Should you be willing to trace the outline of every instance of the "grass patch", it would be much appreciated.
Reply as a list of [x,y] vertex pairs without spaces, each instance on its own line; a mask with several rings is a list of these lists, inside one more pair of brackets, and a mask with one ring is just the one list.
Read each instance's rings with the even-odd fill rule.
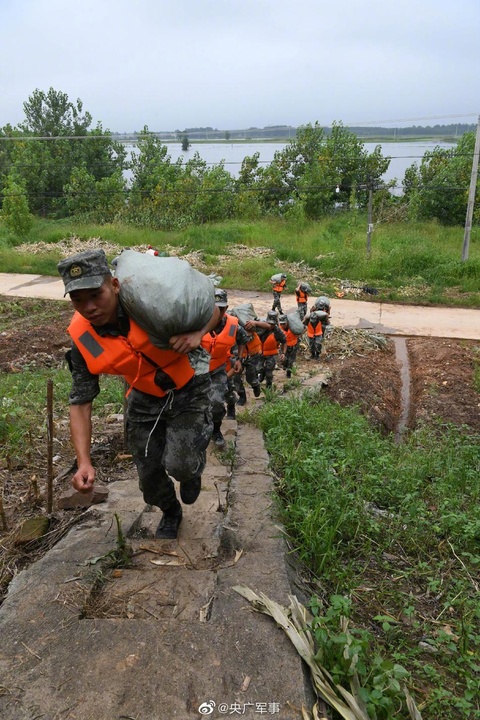
[[[24,367],[21,373],[0,373],[0,458],[6,459],[10,467],[31,462],[32,453],[39,444],[44,446],[46,453],[47,422],[45,413],[47,380],[54,379],[54,421],[68,418],[68,397],[71,385],[71,374],[66,366],[58,368],[46,368]],[[112,412],[122,412],[124,391],[122,382],[115,376],[101,376],[101,402],[94,403],[92,418],[94,426],[96,418]]]
[[[380,288],[381,296],[377,299],[449,305],[480,306],[480,228],[472,228],[469,261],[462,262],[463,227],[443,227],[436,223],[376,223],[373,231],[370,258],[366,253],[367,216],[359,212],[341,212],[316,222],[306,221],[299,223],[289,218],[274,218],[248,222],[236,221],[206,224],[175,231],[158,231],[118,223],[101,225],[80,223],[73,220],[37,220],[24,242],[31,243],[45,242],[52,250],[39,254],[21,252],[18,241],[0,221],[0,264],[4,272],[21,272],[56,275],[56,265],[61,256],[55,246],[60,240],[76,237],[82,240],[96,238],[120,248],[151,245],[160,250],[169,246],[182,248],[182,255],[192,251],[202,252],[207,258],[209,268],[215,269],[216,257],[232,254],[232,263],[222,269],[225,287],[265,291],[265,279],[285,264],[292,280],[291,291],[298,280],[310,279],[318,290],[331,293],[343,281]],[[232,250],[239,245],[251,250],[256,248],[271,249],[271,254],[252,260],[252,254],[247,252],[244,258]]]
[[[480,504],[478,439],[449,426],[417,429],[400,447],[374,430],[355,409],[345,409],[324,399],[279,401],[272,403],[267,402],[256,418],[264,432],[272,466],[278,478],[276,490],[279,513],[300,559],[309,567],[316,578],[318,591],[312,601],[313,614],[324,619],[316,625],[321,636],[330,633],[329,652],[333,653],[340,634],[339,615],[347,616],[357,638],[367,632],[369,640],[359,650],[361,663],[374,656],[405,667],[424,719],[480,717],[480,706],[476,690],[480,642],[478,594],[478,542],[480,538]],[[333,611],[336,595],[345,598],[349,608]],[[376,707],[376,719],[393,717]]]

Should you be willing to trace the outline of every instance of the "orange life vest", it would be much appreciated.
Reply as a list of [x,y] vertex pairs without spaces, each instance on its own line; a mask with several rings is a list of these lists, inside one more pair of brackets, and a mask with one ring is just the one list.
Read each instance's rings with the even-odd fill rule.
[[106,374],[123,376],[130,387],[129,391],[134,388],[155,396],[162,397],[170,390],[182,388],[194,375],[194,371],[187,356],[168,349],[164,350],[153,345],[146,332],[130,318],[130,329],[127,336],[102,336],[96,333],[92,325],[78,313],[75,313],[69,326],[68,331],[78,349],[84,358],[89,371],[95,375]]
[[308,294],[302,290],[300,289],[301,290],[296,290],[297,303],[306,304],[308,300]]
[[284,279],[279,282],[278,282],[273,286],[273,290],[280,293],[282,292],[286,284],[286,280]]
[[299,340],[298,336],[289,329],[287,331],[283,330],[283,331],[286,336],[286,343],[287,347],[292,347],[296,346]]
[[227,362],[229,358],[231,349],[236,342],[236,338],[238,323],[238,318],[225,313],[226,323],[221,332],[217,334],[212,331],[204,335],[201,342],[202,347],[210,353],[211,357],[209,369],[211,372]]
[[307,326],[307,336],[310,338],[318,337],[323,335],[323,330],[321,322],[319,321],[315,326],[313,325],[309,322]]
[[252,339],[246,343],[242,356],[243,357],[251,356],[259,354],[262,352],[262,344],[260,339],[257,333],[251,331]]
[[270,333],[265,339],[262,344],[262,353],[265,357],[275,355],[278,353],[278,343],[275,338],[274,333]]

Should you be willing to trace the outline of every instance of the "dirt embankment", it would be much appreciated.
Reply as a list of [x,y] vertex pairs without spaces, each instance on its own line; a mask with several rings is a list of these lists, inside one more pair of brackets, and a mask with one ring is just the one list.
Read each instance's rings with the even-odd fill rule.
[[[420,422],[427,422],[437,419],[460,426],[464,425],[473,432],[480,433],[480,394],[474,390],[475,363],[480,362],[480,343],[476,341],[435,338],[412,337],[406,339],[408,372],[410,383],[409,401],[410,405],[406,425],[412,428]],[[393,341],[389,341],[386,350],[362,354],[356,354],[340,362],[333,358],[334,377],[325,391],[329,398],[344,405],[358,405],[376,426],[387,432],[395,432],[402,412],[402,388],[398,362]]]

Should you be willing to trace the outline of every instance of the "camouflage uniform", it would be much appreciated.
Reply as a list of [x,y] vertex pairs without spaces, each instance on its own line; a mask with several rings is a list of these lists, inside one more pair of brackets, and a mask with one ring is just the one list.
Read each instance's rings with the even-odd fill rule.
[[[181,483],[188,483],[202,474],[206,460],[206,451],[213,429],[211,410],[211,382],[208,370],[208,354],[198,350],[190,354],[192,364],[196,365],[196,375],[181,389],[168,392],[163,398],[145,393],[133,388],[129,394],[127,424],[128,441],[139,476],[139,486],[146,503],[157,506],[165,512],[177,502],[171,475]],[[84,357],[73,343],[68,359],[72,372],[72,387],[69,398],[71,404],[89,404],[100,393],[99,376],[89,373]],[[99,335],[126,336],[130,321],[119,304],[118,316],[120,328],[108,325],[94,328]]]
[[[282,289],[278,289],[280,290],[274,289],[272,290],[273,296],[273,300],[272,311],[278,311],[281,315],[283,312],[281,305],[281,294],[285,286],[285,282],[287,278],[287,274],[281,273],[281,282],[275,283],[275,284]],[[275,281],[270,280],[274,283]]]
[[283,311],[281,305],[281,293],[275,290],[272,291],[273,295],[273,301],[272,310],[278,310],[279,313],[283,313]]
[[[236,396],[233,378],[227,378],[226,364],[224,364],[210,373],[212,384],[211,395],[213,424],[221,423],[226,413],[225,404],[230,405],[235,405],[236,400]],[[236,336],[237,344],[246,345],[249,337],[244,328],[239,324],[236,331]],[[226,319],[224,316],[220,325],[215,331],[218,335],[222,331],[226,323]]]
[[[287,378],[291,377],[291,371],[296,360],[297,355],[299,347],[299,338],[297,335],[297,342],[293,345],[288,345],[288,336],[287,339],[287,345],[284,359],[282,365],[283,369],[285,369]],[[279,319],[280,326],[285,335],[290,329],[287,316],[283,315]]]
[[[266,387],[271,387],[273,382],[273,372],[275,368],[278,357],[278,354],[270,355],[265,356],[261,353],[258,368],[258,378],[261,383],[265,378]],[[263,344],[269,335],[273,334],[274,338],[278,345],[284,345],[286,342],[286,337],[282,330],[277,325],[272,323],[269,329],[259,329],[258,334]]]
[[309,323],[315,328],[320,322],[322,326],[322,334],[312,337],[308,337],[308,343],[311,354],[311,359],[319,358],[321,354],[323,341],[326,327],[329,323],[328,314],[324,311],[313,311],[306,315],[303,321],[307,328]]
[[[296,288],[295,292],[297,301],[297,310],[299,317],[303,320],[308,310],[308,296],[307,287],[303,282]],[[303,298],[301,295],[302,292]]]

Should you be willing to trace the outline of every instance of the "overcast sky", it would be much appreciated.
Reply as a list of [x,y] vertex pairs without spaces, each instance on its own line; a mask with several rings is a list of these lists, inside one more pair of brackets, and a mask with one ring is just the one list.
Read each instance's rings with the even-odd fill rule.
[[47,92],[50,87],[67,94],[72,101],[80,98],[96,123],[101,122],[104,129],[123,132],[149,127],[151,131],[207,126],[225,130],[280,124],[299,125],[307,122],[393,125],[387,121],[406,120],[398,125],[433,125],[460,121],[475,122],[480,111],[480,0],[295,0],[67,0],[0,0],[0,128],[8,123],[15,125],[24,119],[23,104],[36,88]]

